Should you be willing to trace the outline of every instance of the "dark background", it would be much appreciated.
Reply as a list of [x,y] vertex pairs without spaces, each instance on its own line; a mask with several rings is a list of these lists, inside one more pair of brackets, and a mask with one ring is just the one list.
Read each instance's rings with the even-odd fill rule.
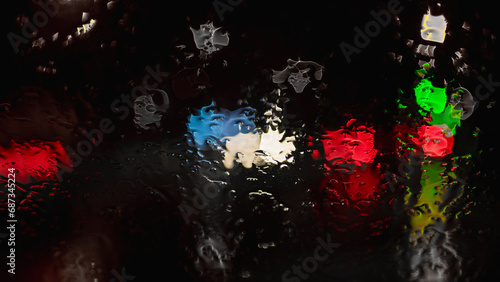
[[[19,242],[16,278],[20,281],[41,281],[39,273],[51,276],[65,259],[47,255],[59,248],[61,253],[74,251],[76,257],[85,251],[101,257],[101,272],[96,274],[108,282],[111,270],[126,267],[127,273],[136,276],[135,281],[210,281],[237,280],[245,270],[252,274],[250,281],[279,281],[282,272],[314,251],[316,237],[333,234],[346,243],[308,281],[398,281],[398,261],[394,258],[403,220],[382,209],[375,218],[393,218],[392,225],[380,236],[367,235],[362,227],[353,234],[339,234],[329,229],[328,220],[316,214],[317,210],[302,206],[301,202],[317,201],[320,196],[306,192],[317,187],[321,173],[313,167],[313,160],[305,158],[301,164],[284,171],[275,168],[266,176],[255,170],[244,170],[231,181],[241,195],[261,189],[269,191],[292,210],[292,215],[284,215],[272,209],[273,199],[260,198],[265,215],[248,213],[256,203],[237,200],[232,216],[223,216],[224,200],[210,212],[204,212],[200,217],[201,226],[185,225],[176,206],[193,195],[192,189],[201,181],[190,169],[200,161],[183,142],[189,113],[215,100],[219,106],[233,110],[239,107],[237,100],[244,99],[258,108],[258,101],[276,87],[271,80],[272,70],[284,70],[288,58],[314,61],[326,67],[322,81],[328,85],[318,100],[309,88],[301,95],[290,95],[287,110],[305,124],[305,131],[312,134],[321,128],[336,129],[352,116],[389,133],[398,118],[397,97],[400,89],[409,97],[414,86],[418,58],[413,55],[415,46],[423,42],[419,35],[421,16],[434,1],[403,1],[398,25],[395,20],[347,63],[338,45],[344,41],[353,45],[354,26],[362,28],[371,20],[370,11],[384,9],[387,1],[244,1],[219,19],[211,1],[117,1],[113,10],[107,10],[105,1],[81,1],[60,5],[60,12],[38,33],[47,39],[59,31],[59,39],[38,49],[24,43],[16,55],[5,36],[5,84],[0,101],[12,103],[11,109],[23,109],[23,93],[34,91],[56,104],[60,114],[74,112],[77,117],[71,130],[13,123],[6,111],[2,112],[0,143],[6,147],[12,138],[20,143],[31,140],[59,141],[74,147],[82,137],[79,130],[96,128],[103,117],[112,119],[116,127],[81,165],[61,183],[38,183],[38,204],[18,213],[30,228],[17,229]],[[460,254],[464,257],[462,281],[492,281],[498,274],[498,196],[496,151],[497,109],[487,107],[498,95],[497,89],[489,98],[479,103],[473,116],[456,131],[454,152],[458,155],[473,154],[473,163],[464,165],[470,187],[457,207],[472,212],[462,219],[462,227],[454,233]],[[183,68],[202,65],[189,27],[197,28],[209,20],[229,33],[229,45],[213,55],[204,68],[210,79],[210,87],[197,97],[183,100],[170,94],[170,108],[162,121],[163,132],[136,132],[132,114],[122,121],[110,109],[111,102],[127,92],[145,76],[145,66],[160,66],[163,71],[174,74]],[[497,9],[492,2],[482,1],[442,1],[441,11],[450,19],[446,41],[437,47],[435,81],[455,81],[473,92],[478,83],[477,76],[493,74],[493,81],[500,81],[497,39],[491,38],[498,33]],[[193,249],[196,241],[209,228],[230,237],[246,233],[239,246],[227,246],[235,251],[232,272],[198,274],[195,268]],[[30,20],[39,7],[31,1],[17,1],[7,4],[7,32],[21,33],[15,18],[22,13]],[[62,47],[63,38],[81,24],[81,11],[88,12],[98,23],[88,36],[75,39],[68,47]],[[459,48],[467,48],[470,76],[458,75],[450,59]],[[264,237],[280,233],[282,245],[266,252],[254,246],[262,239],[256,230],[264,229]],[[45,102],[35,102],[36,111],[29,118],[34,120],[53,113],[44,111]],[[49,66],[51,60],[58,72],[54,75],[37,72],[37,65]],[[159,87],[172,94],[172,81],[170,76]],[[286,232],[286,218],[292,221],[297,234],[291,235]],[[388,51],[403,55],[402,63],[389,59]],[[469,33],[461,28],[464,20],[472,24]],[[258,178],[258,182],[251,185],[245,180],[248,176]],[[234,222],[242,215],[247,222],[241,226]],[[478,128],[480,133],[477,141],[469,136]],[[404,46],[407,39],[414,40],[413,49]],[[193,59],[186,59],[184,52],[194,53]],[[187,46],[182,52],[177,48],[181,43]],[[84,258],[80,264],[89,266]],[[48,197],[52,190],[57,196]]]

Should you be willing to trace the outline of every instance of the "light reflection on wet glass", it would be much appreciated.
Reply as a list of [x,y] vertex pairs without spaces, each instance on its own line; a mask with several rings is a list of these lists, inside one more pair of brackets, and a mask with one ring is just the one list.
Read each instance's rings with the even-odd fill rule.
[[[495,255],[498,226],[496,180],[495,96],[499,86],[498,57],[493,48],[497,30],[489,25],[494,13],[480,3],[458,4],[390,0],[379,4],[337,3],[319,4],[268,3],[217,0],[205,3],[148,1],[20,0],[9,14],[7,84],[0,105],[0,180],[5,188],[0,190],[0,219],[12,227],[0,231],[0,242],[14,249],[2,248],[2,256],[8,258],[8,281],[308,281],[452,281],[485,280],[496,272]],[[345,58],[341,44],[354,41],[349,51],[357,56]]]

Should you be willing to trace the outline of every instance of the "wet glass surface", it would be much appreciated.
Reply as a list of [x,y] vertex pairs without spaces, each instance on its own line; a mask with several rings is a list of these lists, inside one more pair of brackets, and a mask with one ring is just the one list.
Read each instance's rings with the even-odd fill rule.
[[0,99],[0,221],[1,281],[80,282],[145,281],[496,281],[499,276],[499,218],[497,112],[495,102],[500,87],[496,11],[490,2],[415,1],[314,2],[220,0],[179,2],[130,0],[41,0],[12,2],[7,15],[5,88]]

